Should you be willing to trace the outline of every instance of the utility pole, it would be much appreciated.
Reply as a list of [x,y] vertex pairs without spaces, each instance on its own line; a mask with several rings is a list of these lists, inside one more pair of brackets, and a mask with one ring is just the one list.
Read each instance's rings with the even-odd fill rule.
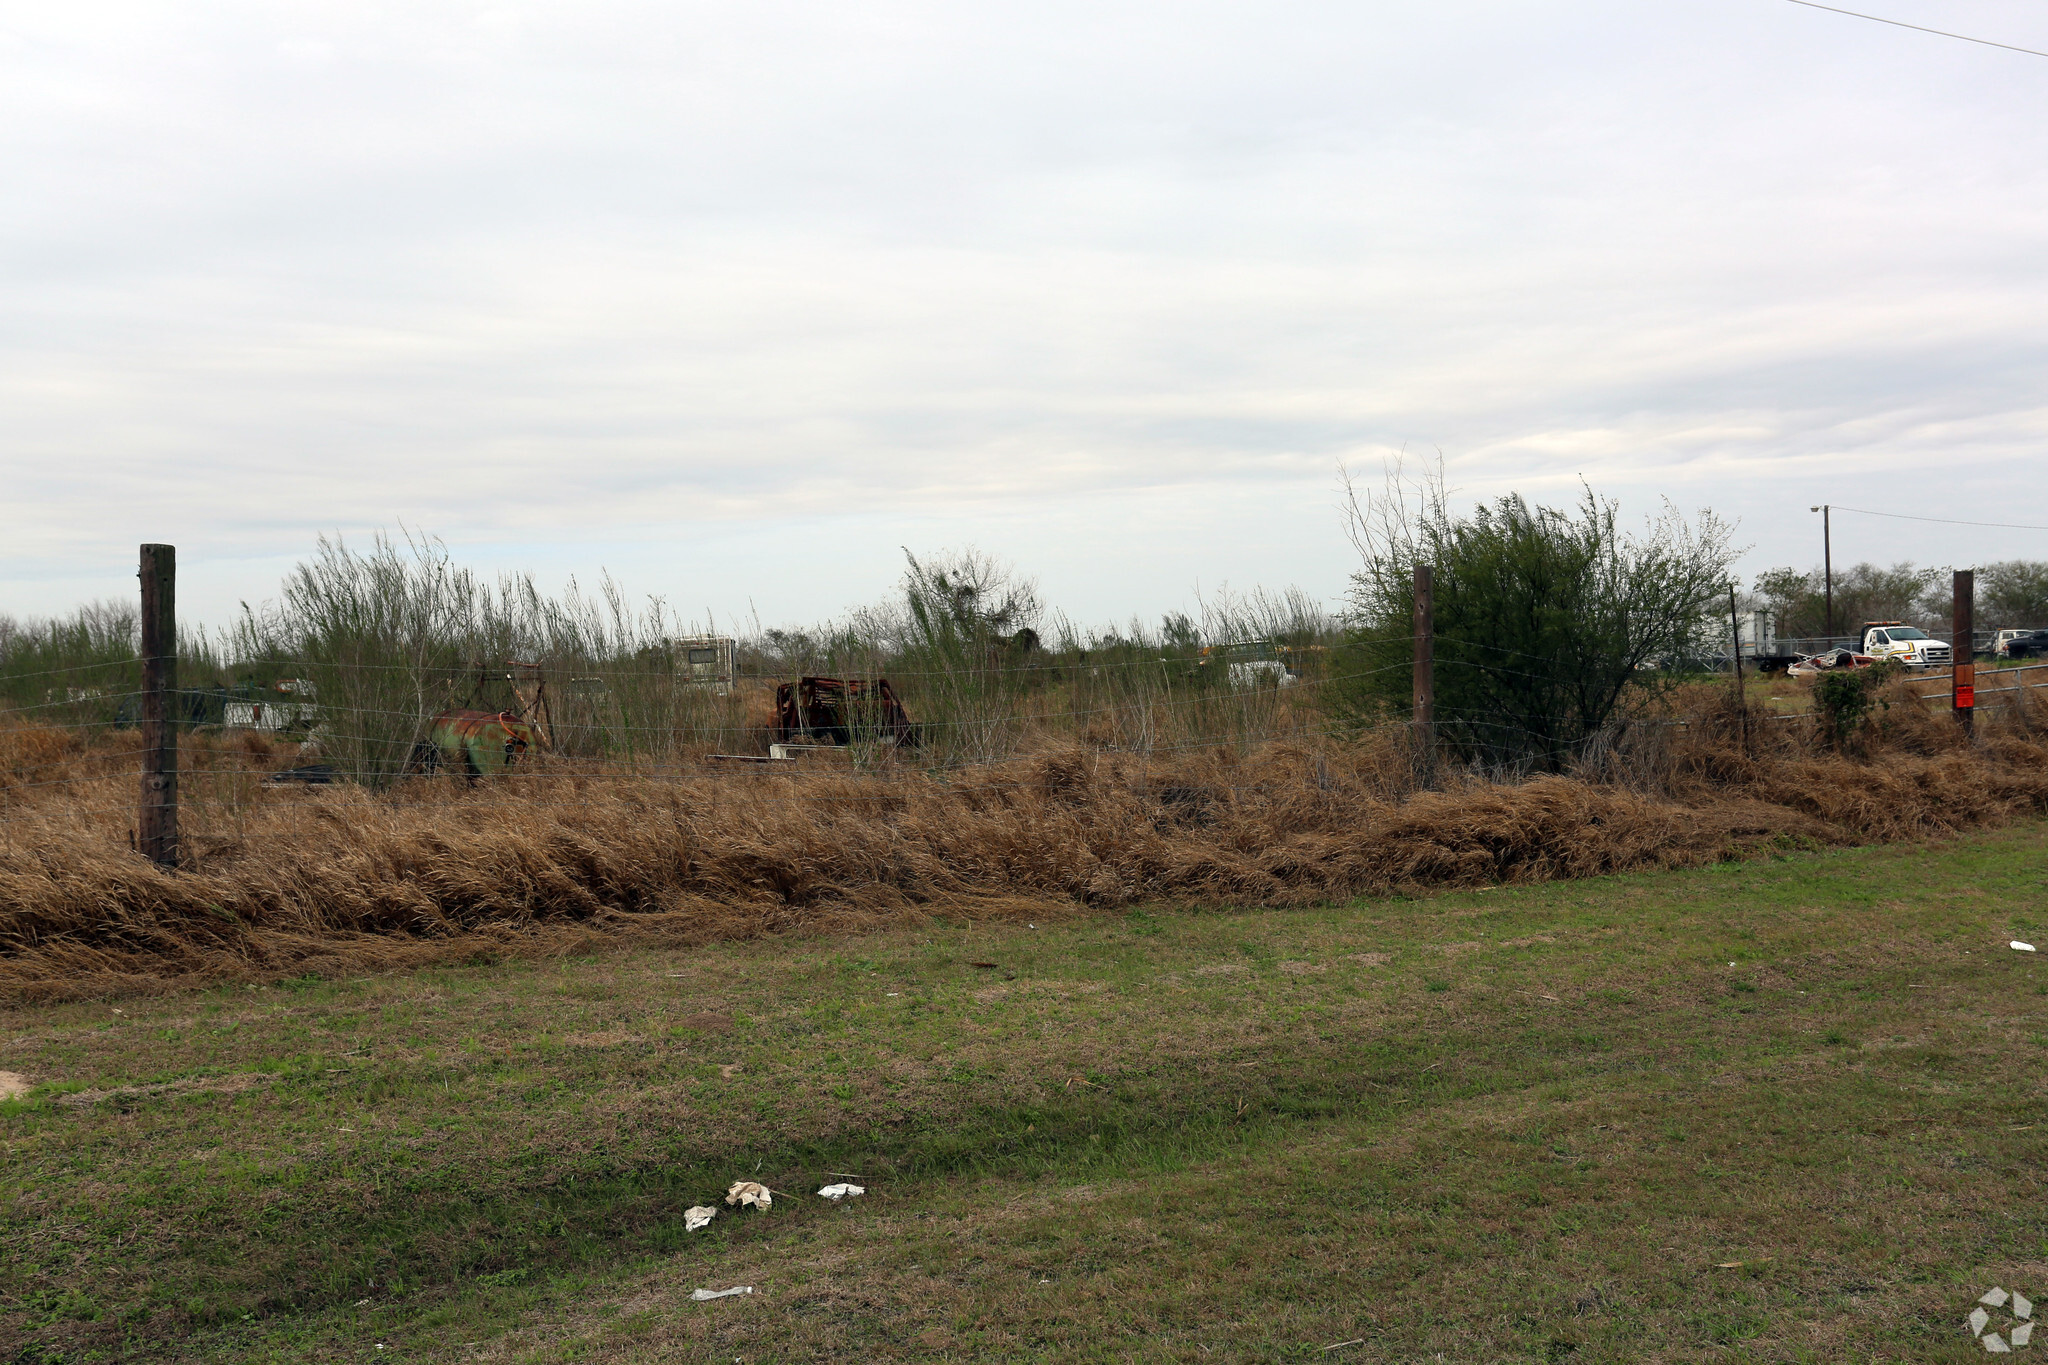
[[1830,524],[1831,514],[1831,505],[1821,505],[1809,509],[1823,514],[1824,540],[1825,628],[1831,648],[1833,644],[1834,624],[1832,605],[1831,532]]
[[174,710],[177,681],[177,638],[175,612],[175,547],[146,543],[140,547],[140,587],[142,675],[141,706],[142,782],[138,832],[138,850],[161,867],[175,871],[178,855],[177,808],[178,753]]
[[1953,575],[1952,636],[1952,704],[1954,716],[1967,734],[1973,733],[1974,695],[1974,570],[1956,570]]
[[1418,564],[1414,569],[1413,650],[1413,677],[1412,712],[1421,772],[1425,784],[1433,783],[1435,750],[1433,721],[1434,703],[1433,647],[1434,643],[1432,567]]

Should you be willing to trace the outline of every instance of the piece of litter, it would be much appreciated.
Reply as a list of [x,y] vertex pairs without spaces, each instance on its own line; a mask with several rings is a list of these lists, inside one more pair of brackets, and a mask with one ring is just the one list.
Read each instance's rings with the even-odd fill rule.
[[848,1197],[864,1195],[866,1189],[860,1185],[843,1182],[821,1187],[817,1193],[821,1196],[836,1202]]
[[755,1293],[754,1286],[736,1286],[716,1291],[700,1288],[694,1290],[691,1296],[693,1300],[701,1302],[719,1299],[732,1296],[751,1295]]
[[2004,1305],[2010,1296],[2002,1287],[1995,1286],[1978,1299],[1980,1303],[1991,1307],[1999,1307]]
[[1980,1341],[1987,1353],[2009,1353],[2009,1348],[1997,1332],[1986,1333]]
[[[1362,1344],[1366,1339],[1353,1339],[1353,1340],[1336,1343],[1320,1348],[1324,1353],[1357,1344]],[[1493,888],[1480,888],[1485,891]]]
[[1966,1322],[1970,1329],[1972,1336],[1981,1336],[1990,1320],[1989,1314],[1981,1307],[1972,1311]]
[[708,1225],[716,1215],[717,1209],[713,1206],[693,1206],[685,1210],[685,1231],[696,1231]]
[[1732,968],[1736,966],[1736,963],[1733,961],[1729,961],[1728,966]]
[[2016,1346],[2023,1346],[2029,1343],[2033,1325],[2030,1321],[2015,1326],[2009,1333],[2011,1343]]
[[2026,1319],[2031,1317],[2032,1303],[2021,1293],[2014,1291],[2011,1298],[2011,1310],[2016,1317]]
[[889,998],[895,998],[900,994],[895,992],[886,993]]
[[2024,952],[2035,952],[2036,950],[2032,944],[2017,940],[2012,940],[2009,945],[2012,950]]
[[724,1201],[729,1205],[749,1206],[764,1209],[772,1205],[772,1192],[766,1186],[754,1181],[736,1181],[729,1189]]
[[1738,1261],[1723,1263],[1715,1263],[1715,1268],[1731,1269],[1754,1265],[1763,1265],[1775,1259],[1774,1257],[1766,1257],[1751,1261]]

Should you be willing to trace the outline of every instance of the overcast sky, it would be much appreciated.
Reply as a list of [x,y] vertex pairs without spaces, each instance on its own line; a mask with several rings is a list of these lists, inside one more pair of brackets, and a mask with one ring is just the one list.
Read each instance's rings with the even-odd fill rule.
[[[223,622],[239,599],[262,600],[323,531],[358,539],[401,524],[442,535],[465,563],[590,580],[603,568],[686,614],[809,621],[884,595],[910,549],[976,544],[1039,576],[1048,598],[1087,622],[1158,615],[1220,588],[1294,584],[1334,600],[1350,565],[1336,510],[1336,468],[1439,450],[1463,494],[1570,500],[1581,477],[1640,516],[1666,498],[1740,519],[1746,570],[1819,561],[1817,503],[2048,526],[2048,61],[1769,0],[1452,0],[1448,3],[775,3],[36,4],[0,3],[0,457],[5,463],[0,611],[37,615],[132,591],[137,542],[179,546],[182,616]],[[2048,535],[1840,515],[1836,560],[2048,558]],[[1863,0],[1848,7],[2048,51],[2042,0]]]

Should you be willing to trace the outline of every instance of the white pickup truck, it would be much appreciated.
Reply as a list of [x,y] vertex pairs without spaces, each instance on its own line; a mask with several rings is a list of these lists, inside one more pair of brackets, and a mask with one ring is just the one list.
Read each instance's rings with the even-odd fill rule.
[[1930,637],[1916,628],[1895,622],[1864,622],[1862,653],[1881,661],[1889,658],[1910,668],[1948,668],[1953,661],[1950,645]]

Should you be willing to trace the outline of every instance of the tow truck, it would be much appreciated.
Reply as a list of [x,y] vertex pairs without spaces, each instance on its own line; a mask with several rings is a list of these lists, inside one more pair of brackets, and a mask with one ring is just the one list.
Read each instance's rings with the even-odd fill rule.
[[1890,659],[1912,669],[1948,668],[1954,662],[1950,644],[1932,638],[1919,629],[1897,621],[1865,621],[1863,625],[1863,646],[1860,652],[1880,661]]

